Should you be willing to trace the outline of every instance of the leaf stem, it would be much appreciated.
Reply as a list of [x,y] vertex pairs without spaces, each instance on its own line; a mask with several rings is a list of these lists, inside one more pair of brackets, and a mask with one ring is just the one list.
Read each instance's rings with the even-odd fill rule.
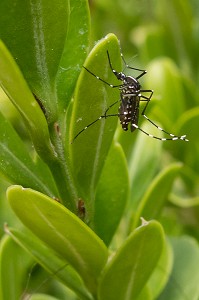
[[78,195],[77,190],[75,186],[72,174],[69,160],[67,156],[66,150],[64,144],[64,139],[62,139],[62,132],[65,138],[65,114],[63,114],[58,122],[55,122],[54,125],[49,128],[51,139],[57,156],[55,160],[51,160],[47,162],[51,171],[58,188],[62,203],[70,210],[75,213],[77,213],[77,207]]

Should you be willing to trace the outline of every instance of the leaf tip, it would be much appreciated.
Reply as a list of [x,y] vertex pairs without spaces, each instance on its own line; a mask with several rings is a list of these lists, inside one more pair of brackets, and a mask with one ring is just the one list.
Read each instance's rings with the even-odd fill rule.
[[18,185],[12,185],[8,187],[6,193],[7,196],[14,190],[18,189],[23,190],[24,188],[22,186]]
[[19,191],[17,192],[25,190],[25,188],[19,185],[12,185],[8,187],[6,193],[6,197],[8,200],[11,206],[12,206],[12,199],[16,197],[13,197],[14,194],[14,196],[16,195],[16,191]]
[[10,234],[9,228],[7,223],[4,223],[4,231],[6,234]]
[[141,219],[141,226],[145,226],[149,224],[148,220],[147,222],[143,217],[139,218]]

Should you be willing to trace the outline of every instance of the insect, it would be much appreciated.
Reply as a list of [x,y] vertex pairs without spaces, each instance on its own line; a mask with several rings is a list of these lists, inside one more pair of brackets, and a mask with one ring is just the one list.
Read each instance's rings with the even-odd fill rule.
[[[112,66],[109,53],[107,50],[107,54],[109,65],[113,73],[120,82],[121,80],[121,84],[117,85],[110,84],[103,79],[96,75],[84,66],[84,69],[98,80],[109,86],[111,88],[118,88],[120,91],[120,99],[112,104],[106,109],[105,113],[82,129],[82,130],[77,133],[72,142],[84,131],[98,121],[106,118],[115,116],[119,117],[121,125],[124,131],[128,131],[128,126],[130,123],[131,133],[137,129],[139,130],[148,136],[162,141],[175,140],[179,140],[188,141],[185,136],[187,135],[177,136],[166,131],[157,125],[145,115],[145,112],[153,94],[153,90],[145,89],[141,89],[141,85],[138,80],[147,73],[147,71],[129,66],[126,62],[124,58],[122,52],[121,55],[125,68],[133,70],[140,72],[140,74],[136,77],[126,75],[122,72],[117,72]],[[141,101],[147,102],[141,114],[148,121],[159,130],[170,136],[167,138],[163,138],[155,136],[145,131],[138,126],[139,114],[139,107]],[[108,111],[119,102],[120,102],[119,110],[117,114],[108,114]]]

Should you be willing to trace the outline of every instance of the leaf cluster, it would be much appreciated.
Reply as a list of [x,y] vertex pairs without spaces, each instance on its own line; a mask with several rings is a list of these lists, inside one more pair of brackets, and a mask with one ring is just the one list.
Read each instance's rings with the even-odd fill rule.
[[[0,170],[2,181],[1,223],[8,222],[0,247],[0,296],[1,300],[14,299],[50,300],[57,299],[109,300],[198,299],[199,291],[198,285],[199,273],[195,267],[199,261],[198,234],[198,156],[199,147],[197,139],[198,117],[198,66],[196,58],[198,52],[196,3],[187,1],[148,1],[148,6],[134,8],[137,1],[110,1],[95,0],[91,5],[93,21],[93,35],[106,37],[97,42],[88,55],[90,38],[90,14],[87,0],[31,1],[20,1],[2,0],[0,4],[0,83],[1,87],[0,140]],[[139,133],[122,132],[121,128],[117,128],[117,118],[104,118],[83,132],[74,140],[75,136],[86,126],[103,115],[107,108],[119,99],[119,89],[112,89],[86,71],[83,66],[110,84],[117,86],[118,82],[110,68],[107,56],[108,49],[114,70],[123,71],[120,55],[120,44],[116,35],[107,32],[107,28],[119,33],[127,59],[133,54],[126,49],[139,50],[139,59],[148,65],[148,73],[143,86],[155,90],[153,102],[147,113],[165,129],[178,135],[187,134],[191,143],[178,142],[162,143]],[[44,290],[38,288],[39,281],[51,273],[53,279]],[[154,128],[140,119],[140,126],[152,134]],[[111,109],[115,115],[118,108],[115,104]],[[3,194],[8,185],[6,203]],[[41,267],[33,266],[36,261]],[[117,15],[117,22],[112,21]]]

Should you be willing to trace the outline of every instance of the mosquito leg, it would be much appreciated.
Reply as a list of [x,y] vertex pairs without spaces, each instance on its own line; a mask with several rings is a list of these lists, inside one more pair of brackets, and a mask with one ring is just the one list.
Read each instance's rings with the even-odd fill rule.
[[[144,133],[146,135],[152,138],[157,139],[163,141],[167,141],[172,140],[170,141],[181,140],[188,141],[190,140],[186,139],[186,135],[181,136],[177,136],[167,133],[172,137],[170,138],[161,138],[148,133],[148,132],[145,131],[141,128],[137,126],[139,125],[133,124],[132,125],[132,126]],[[166,133],[166,132],[162,130],[162,131]],[[156,124],[155,126],[157,127]]]
[[141,72],[141,74],[136,77],[137,80],[146,74],[148,72],[145,70],[136,68],[129,66],[126,62],[122,53],[121,51],[121,57],[123,61],[126,68],[129,69]]
[[114,85],[107,82],[98,76],[96,75],[84,66],[83,66],[85,70],[97,79],[104,83],[110,87],[113,88],[118,88],[122,86],[122,84],[118,85]]
[[105,119],[109,117],[113,117],[117,116],[118,118],[119,114],[115,114],[105,115],[107,114],[103,115],[98,118],[92,122],[90,123],[80,131],[76,134],[76,136],[72,139],[71,144],[73,144],[73,143],[81,133],[88,129],[90,127],[97,122],[102,119],[105,118]]
[[[147,102],[141,114],[144,115],[145,115],[145,112],[149,103],[151,99],[153,94],[153,90],[142,90],[139,92],[143,93],[141,92],[150,93],[149,97],[145,96],[146,95],[141,95],[141,98],[145,99],[143,101],[147,101]],[[143,100],[139,100],[141,101]]]
[[106,109],[105,114],[104,113],[105,119],[107,117],[107,113],[109,110],[111,108],[116,104],[121,101],[119,100],[118,100],[112,104]]
[[[140,69],[132,67],[129,66],[126,62],[123,56],[122,51],[121,53],[121,57],[124,63],[126,68],[142,72],[139,76],[136,77],[136,79],[138,79],[147,73],[147,71],[145,70]],[[117,73],[113,68],[112,65],[110,58],[109,52],[107,50],[107,54],[109,63],[111,69],[114,74]]]
[[[159,130],[172,137],[171,140],[178,139],[186,140],[187,142],[186,135],[182,136],[177,136],[173,134],[166,131],[156,124],[145,115],[145,112],[151,98],[153,94],[153,91],[151,90],[142,90],[142,92],[149,92],[151,93],[149,97],[147,97],[143,95],[141,97],[145,99],[145,100],[142,101],[145,101],[146,99],[147,102],[141,114],[142,114],[143,117]],[[168,140],[167,138],[166,140]]]

